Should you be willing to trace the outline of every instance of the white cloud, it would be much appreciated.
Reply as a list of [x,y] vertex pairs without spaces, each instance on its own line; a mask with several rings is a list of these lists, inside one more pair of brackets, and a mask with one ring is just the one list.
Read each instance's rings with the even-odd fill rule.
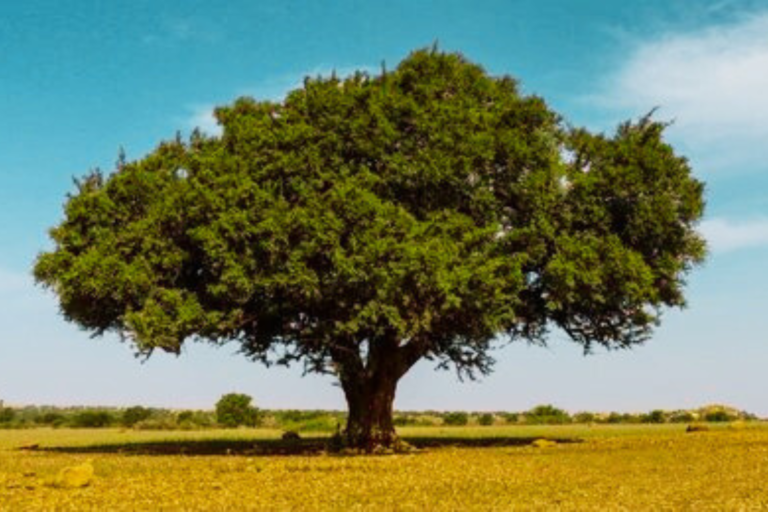
[[690,33],[669,35],[637,45],[619,70],[609,81],[602,98],[608,105],[641,114],[656,106],[661,108],[659,118],[675,119],[670,133],[709,168],[721,167],[723,163],[761,163],[768,155],[768,11],[742,18],[738,23],[713,27]]
[[701,223],[700,231],[708,242],[711,251],[715,253],[721,253],[734,251],[742,249],[753,248],[768,246],[768,218],[762,218],[745,221],[734,221],[723,218],[712,218]]
[[187,121],[187,125],[192,129],[196,128],[200,129],[203,133],[213,136],[219,136],[221,133],[221,127],[218,125],[213,113],[215,107],[211,105],[197,105],[190,108],[191,114]]
[[[353,66],[337,68],[329,66],[319,66],[303,73],[287,74],[270,78],[255,86],[242,89],[236,96],[250,96],[260,100],[280,101],[284,99],[287,93],[302,86],[305,77],[329,76],[335,72],[336,76],[342,78],[352,75],[357,71],[365,72],[372,76],[378,72],[375,68],[368,66]],[[217,124],[213,115],[214,105],[210,104],[202,104],[189,107],[190,114],[186,121],[187,126],[191,128],[197,127],[206,134],[217,136],[221,134],[221,128]]]

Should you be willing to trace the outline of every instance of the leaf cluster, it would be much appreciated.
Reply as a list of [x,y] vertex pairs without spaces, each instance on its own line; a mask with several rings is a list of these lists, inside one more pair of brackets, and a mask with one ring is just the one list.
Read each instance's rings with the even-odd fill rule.
[[112,174],[91,173],[81,180],[65,205],[64,220],[50,232],[56,247],[38,256],[35,279],[57,292],[64,316],[96,334],[114,330],[134,343],[140,354],[158,349],[178,353],[187,338],[219,343],[236,342],[247,356],[267,363],[303,360],[308,371],[330,371],[384,354],[395,354],[406,368],[424,356],[468,373],[490,369],[493,340],[516,340],[543,344],[550,326],[559,326],[588,351],[593,344],[626,348],[647,338],[662,306],[682,306],[684,275],[703,258],[704,245],[694,228],[703,211],[702,185],[692,177],[689,166],[663,139],[664,125],[647,117],[621,126],[612,138],[566,127],[540,97],[522,95],[512,77],[493,77],[460,55],[432,50],[415,51],[390,73],[308,78],[281,103],[243,98],[216,111],[223,135],[211,138],[195,132],[187,142],[178,137],[138,161],[122,162]]

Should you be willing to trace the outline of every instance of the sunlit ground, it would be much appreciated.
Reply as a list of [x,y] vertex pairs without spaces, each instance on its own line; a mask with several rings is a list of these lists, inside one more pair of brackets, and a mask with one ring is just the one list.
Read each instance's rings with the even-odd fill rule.
[[[615,426],[404,428],[400,434],[423,447],[415,454],[380,456],[342,456],[323,453],[323,439],[304,439],[298,444],[282,443],[278,431],[252,430],[177,432],[49,429],[0,431],[0,510],[66,509],[73,510],[192,510],[277,509],[320,510],[351,509],[446,510],[531,508],[548,509],[681,509],[750,510],[768,507],[768,426],[760,424],[721,425],[707,432],[685,433],[685,425],[639,426]],[[57,477],[63,469],[90,461],[95,473],[88,486],[70,488],[57,486]],[[530,443],[541,436],[560,441],[538,449]]]

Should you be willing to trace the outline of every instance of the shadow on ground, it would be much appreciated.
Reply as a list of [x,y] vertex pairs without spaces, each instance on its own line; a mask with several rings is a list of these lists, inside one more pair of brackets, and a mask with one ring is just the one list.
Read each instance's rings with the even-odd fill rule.
[[[319,455],[327,452],[329,437],[315,437],[291,441],[258,439],[254,440],[166,440],[162,441],[76,446],[48,446],[20,447],[23,449],[48,452],[79,454],[171,455],[204,456],[230,455],[235,456],[284,456],[295,455],[300,456]],[[522,447],[532,445],[539,437],[498,437],[476,438],[448,437],[404,437],[405,441],[417,448],[429,450],[450,447],[483,448],[500,447]],[[558,444],[567,443],[577,443],[583,441],[575,438],[546,438]]]

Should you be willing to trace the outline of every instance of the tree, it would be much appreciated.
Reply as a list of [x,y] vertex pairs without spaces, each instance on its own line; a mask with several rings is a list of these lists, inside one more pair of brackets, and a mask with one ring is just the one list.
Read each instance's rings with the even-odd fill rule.
[[152,416],[152,410],[141,406],[132,406],[124,410],[121,417],[121,423],[127,427],[132,427],[141,422],[148,419]]
[[535,424],[562,424],[571,422],[571,418],[567,412],[552,405],[548,404],[536,406],[524,414],[526,423]]
[[109,176],[95,170],[79,180],[65,204],[63,221],[50,231],[55,247],[39,256],[34,269],[36,280],[57,293],[64,317],[97,335],[116,331],[146,357],[157,349],[179,354],[185,340],[238,344],[244,356],[268,364],[302,361],[309,372],[329,373],[337,377],[349,405],[345,436],[351,445],[367,448],[395,442],[391,408],[399,379],[423,358],[470,378],[491,370],[490,348],[514,340],[545,345],[550,328],[562,329],[588,353],[595,347],[628,348],[647,340],[665,307],[683,306],[684,277],[704,257],[704,242],[694,229],[703,212],[703,185],[692,177],[688,163],[663,140],[665,125],[648,117],[622,124],[612,137],[569,126],[538,97],[522,95],[512,77],[492,77],[462,56],[433,50],[415,51],[394,69],[373,77],[361,72],[348,77],[309,78],[280,103],[243,98],[214,112],[224,132],[214,138],[195,131],[187,141],[178,136],[140,160],[123,163]]
[[245,394],[234,393],[230,393],[222,396],[216,404],[216,416],[218,424],[231,428],[239,426],[252,426],[256,425],[258,417],[258,411],[251,403],[253,398]]

